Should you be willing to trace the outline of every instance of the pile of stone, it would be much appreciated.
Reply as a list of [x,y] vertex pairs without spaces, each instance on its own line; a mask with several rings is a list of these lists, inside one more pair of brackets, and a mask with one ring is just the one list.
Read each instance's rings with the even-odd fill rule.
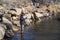
[[[15,3],[14,4],[2,4],[0,5],[0,12],[2,12],[3,15],[3,25],[5,25],[7,27],[7,32],[6,33],[9,37],[15,34],[13,32],[16,32],[20,30],[20,23],[19,22],[20,22],[20,15],[23,10],[23,13],[27,14],[27,13],[31,13],[32,14],[32,13],[37,11],[38,13],[43,13],[43,16],[46,11],[46,9],[50,10],[50,11],[53,11],[57,13],[57,12],[60,12],[60,5],[50,5],[48,8],[46,5],[40,6],[40,8],[37,8],[33,5],[33,3],[26,3],[26,5],[24,3],[22,5],[18,4],[18,6],[17,5],[15,6]],[[1,32],[0,32],[0,38],[2,39],[3,37],[1,38],[1,36],[3,35],[4,37],[5,31],[3,32],[3,34],[1,34]],[[3,29],[4,31],[5,29]],[[11,16],[11,15],[13,15]],[[2,27],[2,26],[0,25]],[[9,32],[11,32],[9,33]],[[57,11],[58,10],[58,11]],[[12,33],[12,34],[11,33]]]

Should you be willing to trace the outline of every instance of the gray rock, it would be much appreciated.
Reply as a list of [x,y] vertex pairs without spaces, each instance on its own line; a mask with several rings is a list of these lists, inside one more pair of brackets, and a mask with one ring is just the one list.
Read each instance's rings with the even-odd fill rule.
[[7,19],[8,18],[3,17],[3,22],[6,23],[12,24],[12,22]]
[[0,40],[4,38],[5,32],[7,28],[6,27],[4,24],[0,24]]
[[17,25],[17,26],[21,26],[20,25],[19,21],[14,21],[13,23]]

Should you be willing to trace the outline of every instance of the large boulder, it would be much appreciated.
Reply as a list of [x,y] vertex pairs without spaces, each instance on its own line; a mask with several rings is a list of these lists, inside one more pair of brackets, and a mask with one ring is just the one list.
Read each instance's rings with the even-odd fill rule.
[[5,25],[4,24],[0,24],[0,40],[2,40],[4,37],[6,29],[7,29]]

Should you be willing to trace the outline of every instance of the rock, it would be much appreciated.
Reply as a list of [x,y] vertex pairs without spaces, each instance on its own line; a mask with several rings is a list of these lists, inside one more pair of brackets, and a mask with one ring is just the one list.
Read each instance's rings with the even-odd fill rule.
[[20,31],[20,27],[14,26],[12,28],[14,32],[16,32]]
[[13,21],[13,25],[14,24],[18,26],[20,26],[20,25],[19,21]]
[[45,16],[43,14],[36,12],[35,13],[36,17],[38,17],[39,18]]
[[19,15],[20,15],[22,11],[22,9],[20,8],[15,8],[17,12],[14,14]]
[[0,24],[0,40],[4,38],[5,32],[7,28],[6,27],[4,24]]
[[5,34],[6,37],[10,37],[14,36],[14,32],[11,30],[6,30],[6,34],[5,32],[6,36]]
[[[2,16],[4,17],[10,21],[11,21],[11,14],[7,13]],[[4,19],[4,18],[3,17],[3,19]]]
[[11,29],[12,25],[12,22],[7,19],[8,18],[3,17],[3,24],[5,24],[8,30]]
[[3,22],[6,23],[12,24],[12,22],[7,19],[8,18],[3,17]]
[[3,9],[3,6],[0,5],[0,9]]

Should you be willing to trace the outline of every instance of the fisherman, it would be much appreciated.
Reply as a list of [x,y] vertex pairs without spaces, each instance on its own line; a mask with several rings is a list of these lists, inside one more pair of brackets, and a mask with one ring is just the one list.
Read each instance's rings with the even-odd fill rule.
[[20,16],[20,23],[22,33],[24,30],[24,20],[25,20],[23,16],[26,15],[22,12]]

